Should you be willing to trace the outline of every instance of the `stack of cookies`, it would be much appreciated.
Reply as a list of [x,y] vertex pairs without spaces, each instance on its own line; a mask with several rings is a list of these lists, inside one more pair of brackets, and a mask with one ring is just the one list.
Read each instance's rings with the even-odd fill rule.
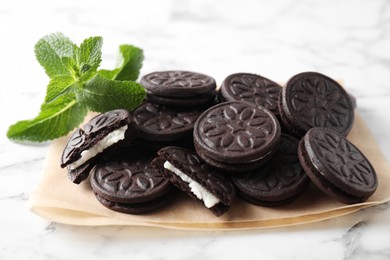
[[158,149],[166,146],[179,144],[185,147],[193,148],[192,134],[194,125],[198,117],[205,109],[214,104],[216,93],[216,85],[215,81],[212,77],[199,73],[183,71],[162,71],[148,74],[141,78],[141,83],[145,88],[147,92],[147,100],[132,112],[132,117],[139,134],[136,141],[143,145]]
[[140,80],[147,92],[147,99],[131,113],[122,109],[111,111],[97,116],[73,134],[64,150],[61,166],[67,167],[70,180],[78,184],[90,175],[91,187],[97,199],[107,208],[126,213],[139,214],[158,209],[169,203],[179,190],[201,203],[217,216],[226,213],[232,204],[237,193],[241,199],[255,205],[276,206],[292,201],[305,191],[309,184],[313,183],[326,194],[342,203],[358,203],[367,200],[377,189],[377,178],[374,168],[358,148],[346,139],[354,120],[354,105],[349,94],[334,80],[322,74],[311,72],[301,73],[293,77],[282,87],[273,81],[259,75],[244,73],[233,74],[225,78],[217,94],[215,80],[208,75],[187,71],[162,71],[147,74]]

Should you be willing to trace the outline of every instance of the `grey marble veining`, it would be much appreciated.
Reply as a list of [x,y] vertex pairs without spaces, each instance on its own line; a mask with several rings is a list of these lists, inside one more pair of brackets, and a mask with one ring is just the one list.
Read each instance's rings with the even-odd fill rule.
[[390,122],[388,113],[390,105],[390,1],[385,0],[275,1],[244,0],[240,1],[177,0],[111,1],[34,1],[19,0],[3,2],[0,6],[0,58],[0,69],[2,77],[0,100],[0,259],[250,259],[390,259],[390,203],[365,209],[343,217],[305,225],[286,228],[228,232],[183,231],[136,227],[83,227],[63,225],[39,218],[28,211],[27,201],[37,184],[47,151],[48,144],[32,145],[13,144],[5,136],[8,126],[18,120],[32,118],[37,114],[44,96],[48,79],[34,57],[33,46],[38,39],[51,32],[61,31],[79,44],[87,36],[100,35],[104,37],[102,68],[112,68],[115,64],[119,44],[130,43],[143,47],[146,57],[141,74],[166,69],[187,69],[211,74],[219,84],[229,73],[240,72],[257,73],[282,83],[298,72],[311,70],[318,71],[342,81],[347,90],[357,97],[359,112],[372,131],[386,158],[390,161]]

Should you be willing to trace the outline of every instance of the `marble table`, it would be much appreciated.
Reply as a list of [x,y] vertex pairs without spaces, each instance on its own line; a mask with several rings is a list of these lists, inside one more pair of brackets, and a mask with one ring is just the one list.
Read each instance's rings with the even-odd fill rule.
[[146,56],[142,74],[155,70],[176,69],[199,71],[212,75],[220,83],[229,73],[240,72],[257,73],[283,83],[294,74],[304,71],[317,71],[343,81],[344,85],[358,100],[358,111],[369,126],[387,159],[390,160],[390,122],[388,114],[390,107],[390,0],[278,1],[206,1],[152,0],[134,1],[37,1],[17,0],[3,2],[0,6],[0,69],[1,73],[0,116],[0,259],[205,259],[390,259],[390,203],[366,209],[346,216],[317,223],[285,228],[227,232],[217,231],[182,231],[153,228],[131,227],[84,227],[63,225],[40,218],[28,211],[28,200],[38,182],[49,143],[24,145],[11,142],[5,136],[8,126],[18,120],[32,118],[37,114],[45,93],[48,78],[35,59],[33,47],[38,38],[59,30],[78,43],[88,36],[99,35],[104,37],[102,68],[112,68],[115,64],[118,44],[130,43],[143,47]]

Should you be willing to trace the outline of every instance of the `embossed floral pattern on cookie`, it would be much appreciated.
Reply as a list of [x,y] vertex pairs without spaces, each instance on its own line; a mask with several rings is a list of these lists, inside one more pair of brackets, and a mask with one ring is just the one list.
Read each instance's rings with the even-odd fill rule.
[[302,168],[298,158],[298,145],[299,141],[295,138],[286,134],[282,134],[281,142],[275,155],[263,166],[259,168],[241,175],[235,175],[231,177],[233,181],[245,200],[252,204],[270,206],[283,204],[291,201],[304,191],[309,183],[309,179],[308,177]]
[[315,72],[306,72],[293,76],[287,83],[282,93],[280,101],[280,109],[283,115],[282,118],[286,126],[300,138],[312,127],[325,127],[333,129],[342,134],[347,135],[352,126],[354,118],[354,110],[350,98],[346,92],[337,82],[326,76]]
[[258,75],[246,73],[236,73],[238,74],[233,74],[227,77],[222,84],[221,91],[224,98],[229,101],[236,100],[249,102],[257,105],[262,106],[268,109],[276,115],[279,114],[278,107],[278,101],[280,93],[282,89],[278,84],[268,79]]
[[360,151],[346,139],[335,132],[331,131],[324,132],[316,131],[311,136],[311,145],[313,150],[317,152],[319,158],[328,169],[332,171],[332,175],[336,177],[338,181],[348,183],[354,186],[364,188],[372,188],[376,183],[372,181],[374,170],[368,161]]
[[190,72],[182,71],[165,71],[167,72],[162,72],[149,75],[146,79],[150,80],[150,82],[156,84],[164,86],[173,86],[178,87],[189,88],[198,87],[203,85],[212,83],[210,78],[202,74]]
[[141,79],[141,83],[148,91],[158,95],[167,96],[186,96],[190,95],[206,93],[215,89],[216,85],[215,80],[211,77],[207,75],[199,73],[187,71],[158,71],[146,75]]
[[201,110],[194,109],[190,110],[180,110],[172,109],[149,102],[146,102],[132,112],[135,124],[140,131],[140,135],[143,137],[153,139],[167,139],[174,138],[178,135],[182,135],[191,134],[194,124],[201,112]]
[[280,192],[284,193],[286,189],[302,181],[302,178],[305,174],[299,162],[297,153],[298,145],[298,140],[289,136],[282,135],[282,139],[278,150],[271,160],[265,165],[261,169],[252,171],[244,177],[246,185],[252,188],[259,192],[268,192],[275,189],[275,193]]
[[269,147],[275,144],[275,140],[279,140],[280,136],[280,127],[274,115],[269,110],[244,102],[233,101],[220,104],[206,111],[198,120],[194,132],[197,143],[205,149],[205,151],[213,154],[228,157],[248,157],[252,159],[258,158],[261,153],[263,156],[264,148]]
[[105,164],[101,165],[99,170],[95,177],[98,178],[100,184],[107,190],[116,192],[118,196],[134,196],[134,193],[143,193],[149,190],[153,189],[161,183],[164,179],[160,174],[149,165],[150,161],[140,161],[130,164],[125,161],[112,161]]
[[[91,177],[91,183],[93,183],[95,191],[96,189],[108,199],[109,198],[113,199],[117,202],[128,202],[130,198],[134,202],[141,202],[147,193],[149,199],[160,196],[160,190],[164,190],[169,183],[158,171],[151,166],[151,162],[155,156],[153,153],[148,153],[139,147],[133,147],[128,149],[128,151],[124,150],[113,154],[107,159],[96,166]],[[135,149],[139,152],[135,153],[132,149]]]

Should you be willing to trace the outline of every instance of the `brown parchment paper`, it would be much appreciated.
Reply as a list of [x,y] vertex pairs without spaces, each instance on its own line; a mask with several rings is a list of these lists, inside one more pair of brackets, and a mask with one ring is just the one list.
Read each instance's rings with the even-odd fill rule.
[[336,217],[351,213],[363,208],[380,204],[390,200],[390,166],[381,152],[374,138],[357,112],[354,126],[348,137],[355,145],[361,149],[372,163],[378,174],[379,186],[375,194],[366,202],[353,205],[346,205],[329,198],[320,192],[313,184],[295,201],[287,205],[272,208],[255,206],[247,203],[237,198],[232,207],[224,216],[217,217],[197,202],[187,197],[183,194],[179,194],[169,205],[161,210],[152,213],[141,215],[132,215],[115,212],[104,207],[96,200],[92,192],[88,180],[79,185],[75,185],[68,180],[66,170],[60,168],[59,163],[62,151],[69,137],[64,137],[53,142],[50,146],[42,172],[41,179],[37,188],[30,198],[30,209],[38,215],[53,221],[66,224],[91,226],[110,225],[152,226],[176,229],[221,230],[246,229],[288,226],[314,222]]

